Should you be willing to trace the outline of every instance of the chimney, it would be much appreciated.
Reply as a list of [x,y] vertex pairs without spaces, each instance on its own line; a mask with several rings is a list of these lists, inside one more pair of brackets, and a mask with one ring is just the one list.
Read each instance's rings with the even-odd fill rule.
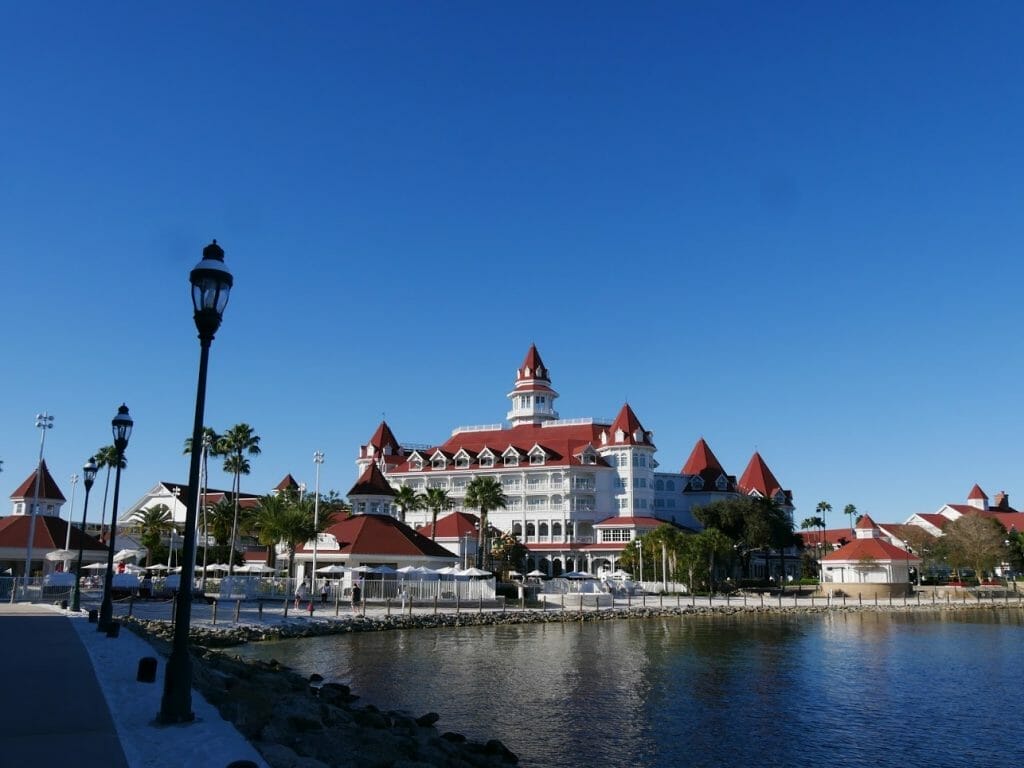
[[994,501],[996,503],[994,504],[995,508],[1004,511],[1008,511],[1010,507],[1009,504],[1008,495],[1005,491],[1001,491],[996,494]]

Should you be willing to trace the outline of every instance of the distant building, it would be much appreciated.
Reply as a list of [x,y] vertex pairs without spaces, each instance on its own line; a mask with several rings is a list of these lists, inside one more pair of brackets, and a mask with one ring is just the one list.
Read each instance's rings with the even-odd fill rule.
[[863,515],[855,527],[855,538],[838,549],[827,554],[820,560],[823,576],[821,587],[822,591],[850,595],[859,595],[866,598],[908,594],[910,587],[910,570],[920,564],[920,558],[905,549],[890,543],[869,515]]
[[[447,440],[435,445],[400,443],[388,424],[382,421],[368,442],[361,447],[356,462],[361,481],[373,466],[392,489],[406,485],[421,493],[432,487],[447,489],[457,512],[472,512],[463,503],[470,480],[484,476],[498,479],[508,500],[507,508],[487,512],[490,524],[502,532],[514,534],[529,550],[527,569],[538,568],[551,574],[575,570],[614,571],[622,551],[637,535],[667,522],[691,531],[701,528],[692,513],[694,507],[743,494],[773,498],[792,514],[792,492],[783,488],[758,452],[753,455],[739,481],[725,471],[703,437],[698,441],[680,472],[660,470],[652,431],[646,428],[628,403],[622,405],[615,419],[589,418],[561,419],[553,404],[560,395],[552,387],[551,373],[533,345],[516,372],[504,423],[456,427]],[[353,503],[353,512],[398,516],[393,497],[381,489]],[[421,529],[429,523],[429,510],[407,510],[406,522]]]

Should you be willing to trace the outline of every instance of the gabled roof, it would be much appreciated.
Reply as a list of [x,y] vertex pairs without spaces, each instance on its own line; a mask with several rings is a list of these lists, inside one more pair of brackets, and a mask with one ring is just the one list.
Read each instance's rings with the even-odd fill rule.
[[298,490],[299,485],[292,475],[289,473],[275,486],[274,491]]
[[745,493],[749,494],[755,491],[766,498],[772,498],[780,491],[785,495],[787,502],[791,500],[791,493],[783,488],[759,453],[755,451],[739,481],[739,489]]
[[463,512],[453,512],[438,519],[436,530],[432,535],[432,526],[429,522],[417,528],[417,532],[428,538],[452,540],[458,540],[469,534],[477,535],[479,517]]
[[870,559],[878,561],[907,561],[911,563],[920,562],[920,558],[904,549],[896,546],[881,538],[865,538],[861,539],[855,539],[838,550],[825,555],[821,560],[831,562],[857,562]]
[[648,528],[655,528],[665,524],[676,525],[673,523],[653,517],[643,516],[638,516],[624,517],[612,516],[593,524],[593,528],[604,527],[625,527]]
[[[40,551],[46,552],[64,548],[67,534],[67,521],[54,516],[37,515],[32,547],[34,553],[33,557],[38,559]],[[23,553],[27,547],[31,516],[27,515],[11,515],[0,520],[0,548],[17,548]],[[94,537],[84,533],[78,527],[71,525],[70,550],[77,550],[81,544],[84,551],[95,551],[106,552],[107,548]]]
[[[827,529],[824,533],[824,544],[833,547],[840,546],[852,540],[854,536],[848,528],[841,528],[839,529]],[[822,532],[818,529],[808,529],[797,532],[803,542],[805,547],[813,547],[822,545]]]
[[[66,500],[49,471],[44,458],[40,463],[41,473],[41,479],[39,493],[39,500],[57,501],[64,502]],[[34,469],[30,475],[25,479],[11,495],[10,499],[29,499],[34,497],[37,469]]]
[[980,499],[988,501],[988,497],[980,487],[978,484],[974,484],[974,485],[968,495],[968,500]]
[[[652,445],[650,434],[643,427],[632,408],[627,403],[622,406],[619,413],[608,430],[608,438],[610,443],[617,444],[640,445]],[[617,433],[621,430],[624,436],[621,440],[617,438]]]
[[[421,557],[442,558],[453,561],[458,558],[451,551],[432,541],[396,519],[386,515],[355,515],[332,525],[324,533],[335,536],[340,550],[330,550],[331,554],[354,555],[384,559],[390,556],[401,557]],[[311,552],[312,548],[307,549],[304,543],[298,551]],[[322,555],[326,550],[320,549]]]
[[[916,516],[940,530],[944,529],[951,521],[951,519],[942,514],[934,513],[916,513]],[[972,508],[972,511],[977,511]]]
[[348,493],[349,497],[362,495],[369,496],[394,496],[396,492],[384,477],[376,462],[371,462],[363,472]]

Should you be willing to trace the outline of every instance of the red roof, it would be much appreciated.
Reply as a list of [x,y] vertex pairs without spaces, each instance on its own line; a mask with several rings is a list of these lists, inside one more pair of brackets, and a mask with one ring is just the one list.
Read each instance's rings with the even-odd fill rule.
[[[391,556],[408,557],[435,557],[455,560],[457,556],[447,549],[412,529],[407,525],[390,516],[373,514],[362,514],[347,518],[330,526],[325,533],[333,535],[337,539],[341,554],[383,557]],[[319,546],[320,555],[335,554],[338,550],[326,550]],[[298,551],[303,552],[313,552],[303,544]]]
[[968,496],[968,500],[977,499],[982,499],[987,501],[988,497],[983,491],[978,484],[974,484]]
[[531,344],[522,364],[516,373],[516,386],[519,387],[536,380],[550,382],[549,372],[541,359],[535,344]]
[[[32,549],[36,551],[50,551],[64,548],[67,534],[67,522],[61,518],[45,515],[37,515]],[[0,519],[0,548],[20,548],[24,550],[27,546],[31,515],[13,515]],[[81,542],[84,550],[107,551],[107,547],[91,536],[82,532],[78,527],[71,525],[70,549],[77,550]]]
[[[626,403],[622,407],[609,429],[609,441],[618,444],[641,445],[651,445],[649,433],[645,430],[631,407]],[[623,433],[623,437],[620,441],[616,435],[620,429]],[[640,436],[639,440],[635,437],[638,432]]]
[[878,526],[868,514],[863,514],[858,522],[856,523],[855,528],[859,530],[867,530],[876,529]]
[[682,474],[689,475],[702,475],[705,471],[710,470],[717,476],[724,473],[724,469],[704,439],[700,438],[695,445],[682,469]]
[[[929,523],[940,530],[942,530],[952,521],[943,515],[936,513],[917,513],[917,517]],[[970,508],[973,512],[977,512],[975,508]]]
[[[608,430],[603,424],[557,424],[545,427],[539,424],[527,423],[504,429],[465,431],[457,432],[440,446],[414,452],[425,459],[422,472],[431,472],[429,457],[438,448],[452,457],[462,448],[476,458],[486,447],[498,458],[511,445],[524,457],[535,444],[541,446],[547,453],[545,466],[581,465],[579,455],[588,444],[600,445],[600,432]],[[394,471],[410,472],[408,457],[404,457]],[[599,456],[596,461],[598,466],[608,466]],[[471,468],[479,468],[479,460],[471,462]],[[495,468],[503,467],[500,458],[495,461]],[[445,471],[451,471],[450,465]]]
[[476,535],[479,517],[463,512],[453,512],[438,519],[436,530],[432,538],[431,531],[432,525],[428,523],[416,529],[418,533],[429,538],[440,539],[459,539],[468,534]]
[[396,492],[385,479],[376,462],[371,462],[348,493],[349,498],[355,495],[364,495],[377,496],[381,495],[394,496]]
[[275,486],[274,490],[279,491],[293,490],[298,489],[299,485],[292,475],[289,473]]
[[1001,512],[973,510],[972,514],[982,517],[994,519],[1001,523],[1007,531],[1013,529],[1019,532],[1024,531],[1024,513],[1016,512]]
[[858,561],[866,559],[872,559],[878,561],[899,561],[920,562],[920,558],[915,555],[880,538],[860,538],[852,541],[836,551],[827,554],[820,560],[827,561]]
[[246,563],[266,563],[269,558],[269,547],[265,546],[246,546],[242,557]]
[[595,522],[593,527],[619,527],[626,526],[655,528],[665,524],[674,524],[667,521],[652,517],[643,516],[627,517],[617,517],[613,516],[596,523]]
[[386,421],[382,421],[373,435],[370,439],[368,445],[372,445],[378,452],[384,452],[385,447],[391,447],[391,453],[395,455],[400,455],[401,449],[400,445]]
[[740,489],[746,493],[756,491],[766,498],[772,498],[781,490],[789,501],[791,493],[783,489],[759,453],[756,450],[740,479],[739,484]]
[[[66,500],[49,471],[44,458],[41,463],[41,479],[38,499],[64,502]],[[34,469],[28,477],[11,495],[10,499],[25,499],[34,498],[35,490],[35,485],[37,470]]]
[[[841,528],[839,529],[826,529],[824,537],[824,543],[830,546],[838,546],[851,541],[854,537],[849,528]],[[809,529],[797,532],[803,541],[805,547],[814,547],[822,544],[822,534],[821,530]]]

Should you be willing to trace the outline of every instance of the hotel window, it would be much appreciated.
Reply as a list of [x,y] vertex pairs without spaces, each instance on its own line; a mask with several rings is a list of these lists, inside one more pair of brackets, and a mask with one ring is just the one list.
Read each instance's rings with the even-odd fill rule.
[[442,458],[434,458],[431,465],[433,469],[445,469],[447,463],[446,459]]
[[493,457],[489,455],[485,456],[481,456],[479,460],[480,467],[484,468],[488,468],[493,467]]
[[455,462],[455,467],[459,469],[464,469],[468,468],[470,463],[468,458],[464,457],[458,457]]
[[723,491],[727,490],[728,482],[727,477],[723,474],[716,479],[716,490]]
[[689,484],[691,489],[695,491],[700,491],[704,488],[704,483],[703,479],[699,476],[695,476],[690,479]]
[[526,525],[526,534],[528,537],[532,537],[536,535],[536,531],[534,523],[528,522]]
[[629,509],[629,501],[628,497],[622,497],[618,499],[618,503],[619,509]]
[[674,491],[674,481],[670,480],[665,481],[665,490],[670,491]]
[[545,456],[542,452],[537,452],[530,455],[530,461],[531,465],[543,465],[545,462]]
[[519,465],[519,459],[518,455],[513,454],[509,454],[504,457],[504,465],[507,467],[515,467]]
[[414,458],[410,460],[409,466],[412,471],[418,471],[422,470],[423,465],[421,460],[417,458]]

